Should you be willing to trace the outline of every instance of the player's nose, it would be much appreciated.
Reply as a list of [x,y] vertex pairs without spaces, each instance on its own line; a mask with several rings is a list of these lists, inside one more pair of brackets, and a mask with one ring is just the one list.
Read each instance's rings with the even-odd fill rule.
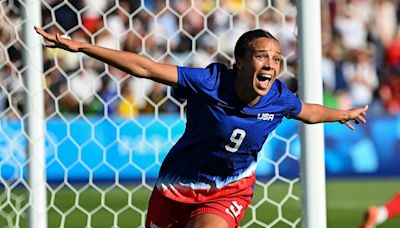
[[270,58],[266,58],[263,63],[263,69],[266,70],[270,70],[272,65],[272,61],[271,63],[272,60]]
[[264,67],[263,65],[262,70],[268,71],[272,69],[270,65],[268,64],[264,64]]

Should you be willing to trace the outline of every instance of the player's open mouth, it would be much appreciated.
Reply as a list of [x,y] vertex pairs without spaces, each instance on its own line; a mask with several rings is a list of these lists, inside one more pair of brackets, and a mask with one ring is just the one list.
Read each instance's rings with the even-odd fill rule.
[[272,75],[266,74],[259,74],[258,76],[257,74],[257,79],[260,81],[266,81],[266,80],[270,81],[272,79]]
[[262,88],[266,88],[267,87],[269,83],[272,79],[273,78],[272,75],[268,74],[259,74],[255,77],[257,77],[258,82]]

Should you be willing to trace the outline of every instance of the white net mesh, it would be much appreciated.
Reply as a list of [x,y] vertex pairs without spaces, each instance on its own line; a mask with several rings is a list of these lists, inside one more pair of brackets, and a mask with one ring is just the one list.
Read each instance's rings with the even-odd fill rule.
[[[168,151],[183,132],[185,121],[184,110],[186,103],[172,98],[170,89],[163,85],[131,77],[114,68],[82,55],[56,50],[44,49],[46,134],[47,206],[49,227],[144,227],[147,204],[160,164]],[[188,66],[203,67],[215,61],[231,65],[233,61],[233,47],[238,37],[246,30],[257,28],[267,29],[281,41],[285,62],[281,76],[294,76],[295,69],[296,29],[296,14],[295,1],[283,0],[149,0],[136,1],[118,0],[81,1],[41,0],[43,28],[50,32],[66,34],[75,39],[107,47],[139,53],[158,61]],[[30,188],[27,181],[27,167],[32,161],[26,157],[27,137],[25,121],[30,115],[24,112],[27,88],[23,79],[24,75],[22,28],[29,18],[23,18],[21,13],[25,6],[23,1],[0,1],[0,187],[0,227],[28,227],[28,213],[30,206]],[[271,135],[259,155],[258,178],[252,203],[241,223],[241,227],[300,227],[300,213],[298,175],[299,150],[296,124],[287,121],[284,128],[280,128]]]

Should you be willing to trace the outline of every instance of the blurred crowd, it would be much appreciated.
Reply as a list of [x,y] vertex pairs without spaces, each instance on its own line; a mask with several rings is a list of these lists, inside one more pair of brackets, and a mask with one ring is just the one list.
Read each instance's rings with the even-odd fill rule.
[[[296,0],[168,0],[146,0],[142,1],[120,0],[73,0],[69,1],[55,0],[42,1],[42,27],[52,33],[68,34],[73,39],[92,43],[105,47],[139,53],[160,62],[171,63],[183,66],[205,67],[212,62],[220,62],[230,66],[234,63],[233,51],[236,40],[245,31],[256,28],[262,28],[269,31],[280,40],[286,65],[280,76],[296,93],[297,52]],[[355,106],[370,105],[370,112],[390,115],[400,113],[400,6],[398,0],[322,0],[322,74],[324,85],[324,102],[327,106],[345,109]],[[184,106],[184,101],[173,98],[173,91],[165,86],[148,80],[129,77],[126,73],[81,54],[70,53],[57,49],[44,49],[45,112],[48,117],[60,114],[77,114],[134,117],[143,113],[173,113],[181,111]],[[0,116],[21,117],[24,112],[25,96],[27,92],[24,79],[22,28],[25,20],[22,15],[23,4],[16,1],[1,1],[0,17]]]

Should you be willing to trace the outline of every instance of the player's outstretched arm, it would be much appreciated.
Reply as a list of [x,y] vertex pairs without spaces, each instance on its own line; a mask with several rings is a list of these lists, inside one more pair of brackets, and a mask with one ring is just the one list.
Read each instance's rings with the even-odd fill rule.
[[311,124],[315,123],[328,122],[335,122],[337,121],[345,125],[354,131],[355,127],[350,123],[352,122],[357,124],[362,123],[366,123],[365,116],[368,109],[367,105],[361,108],[354,108],[347,110],[341,110],[328,108],[322,105],[314,104],[303,103],[302,107],[302,111],[300,113],[297,117],[297,119],[302,121],[302,122]]
[[81,52],[86,54],[107,64],[111,65],[132,75],[142,78],[146,78],[168,85],[176,87],[178,79],[177,67],[174,65],[157,63],[148,58],[134,53],[106,48],[79,41],[75,41],[67,38],[64,38],[58,34],[51,34],[38,27],[34,27],[35,31],[45,39],[47,43],[45,46],[49,48],[60,48],[72,52]]

